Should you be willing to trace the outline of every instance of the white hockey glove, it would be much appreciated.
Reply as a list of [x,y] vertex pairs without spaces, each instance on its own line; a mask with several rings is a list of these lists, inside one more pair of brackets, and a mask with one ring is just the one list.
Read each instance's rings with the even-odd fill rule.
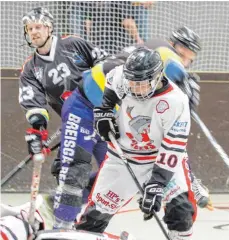
[[144,193],[143,198],[140,198],[139,201],[139,206],[141,210],[141,211],[145,213],[144,218],[144,220],[148,220],[152,218],[153,216],[153,211],[158,212],[159,212],[161,207],[163,194],[163,189],[164,187],[159,183],[150,183],[144,185]]
[[108,134],[111,131],[114,135],[116,139],[120,138],[120,135],[118,127],[115,119],[113,110],[109,107],[95,107],[94,110],[94,120],[95,128],[98,132],[98,133],[104,141],[110,141]]

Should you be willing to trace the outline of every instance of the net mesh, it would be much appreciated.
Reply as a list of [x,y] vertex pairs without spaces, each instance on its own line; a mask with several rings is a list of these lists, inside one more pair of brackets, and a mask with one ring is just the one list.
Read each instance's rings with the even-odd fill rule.
[[199,34],[202,40],[203,46],[202,50],[192,67],[192,70],[199,71],[229,71],[229,46],[228,42],[229,38],[229,2],[223,1],[216,2],[208,1],[193,2],[185,1],[155,2],[151,5],[144,6],[138,2],[119,1],[105,2],[107,1],[84,2],[60,2],[7,2],[5,1],[1,3],[1,67],[5,67],[20,68],[24,61],[30,54],[33,50],[26,45],[19,46],[24,43],[23,29],[21,21],[23,14],[35,7],[41,6],[46,7],[53,15],[55,19],[54,34],[58,35],[73,34],[78,35],[105,49],[110,53],[115,53],[124,47],[140,41],[137,37],[133,30],[133,24],[137,25],[141,39],[144,40],[156,37],[168,38],[172,30],[176,29],[177,27],[185,25],[192,29]]

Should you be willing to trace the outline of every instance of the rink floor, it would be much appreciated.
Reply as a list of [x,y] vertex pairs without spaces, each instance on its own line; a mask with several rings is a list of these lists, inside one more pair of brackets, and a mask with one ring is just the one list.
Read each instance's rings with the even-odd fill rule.
[[[213,204],[215,208],[214,211],[210,211],[203,209],[198,209],[198,213],[197,220],[194,226],[194,231],[193,240],[229,240],[229,194],[224,194],[222,195],[212,195]],[[139,211],[137,203],[135,198],[114,217],[106,230],[110,233],[118,235],[124,230],[129,232],[135,236],[139,240],[166,240],[161,231],[159,227],[154,219],[146,222],[143,221],[141,212]],[[12,205],[18,205],[27,202],[30,198],[29,194],[11,194],[1,194],[1,202]],[[163,215],[163,210],[158,214],[160,219],[161,219]]]

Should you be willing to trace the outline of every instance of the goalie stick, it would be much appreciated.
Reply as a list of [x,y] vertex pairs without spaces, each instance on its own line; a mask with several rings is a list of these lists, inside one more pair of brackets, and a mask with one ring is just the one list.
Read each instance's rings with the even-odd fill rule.
[[[2,187],[17,173],[31,160],[31,155],[29,155],[23,160],[7,174],[1,181],[1,187]],[[46,143],[48,147],[53,141],[55,139],[60,135],[61,131],[61,129],[59,129],[51,135],[48,139]],[[50,150],[53,151],[59,147],[60,145],[60,143],[55,144]]]
[[212,135],[209,130],[200,118],[195,111],[191,111],[191,114],[194,120],[200,127],[207,138],[214,148],[218,153],[227,166],[229,167],[229,158],[225,151],[223,149],[218,143],[214,137]]
[[[142,196],[144,196],[144,191],[142,187],[136,177],[125,156],[123,152],[115,138],[112,132],[109,132],[108,134],[110,139],[112,143],[115,147],[120,157],[123,161],[127,169],[135,183],[139,190]],[[153,211],[153,215],[155,218],[159,226],[167,240],[171,240],[168,235],[158,216],[155,211]]]

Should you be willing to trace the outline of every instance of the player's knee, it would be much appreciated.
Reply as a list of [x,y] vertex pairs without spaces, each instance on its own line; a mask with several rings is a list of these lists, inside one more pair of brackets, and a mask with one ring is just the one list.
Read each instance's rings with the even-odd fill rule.
[[92,158],[92,153],[90,153],[83,149],[82,147],[78,146],[77,146],[75,150],[74,159],[74,163],[77,164],[85,163],[86,164],[91,164]]
[[75,225],[76,229],[81,230],[90,231],[94,232],[103,233],[108,225],[113,215],[112,215],[105,213],[101,213],[101,212],[94,209],[84,214],[81,218],[81,222]]
[[193,222],[193,217],[195,213],[195,210],[191,202],[189,202],[187,197],[185,193],[179,195],[166,205],[165,215],[164,218],[164,222],[166,223],[169,230],[183,231],[187,231],[192,228]]
[[88,186],[90,175],[92,168],[91,164],[87,163],[82,163],[74,163],[70,165],[66,176],[64,181],[65,185],[70,186],[73,188],[82,190],[87,186]]

